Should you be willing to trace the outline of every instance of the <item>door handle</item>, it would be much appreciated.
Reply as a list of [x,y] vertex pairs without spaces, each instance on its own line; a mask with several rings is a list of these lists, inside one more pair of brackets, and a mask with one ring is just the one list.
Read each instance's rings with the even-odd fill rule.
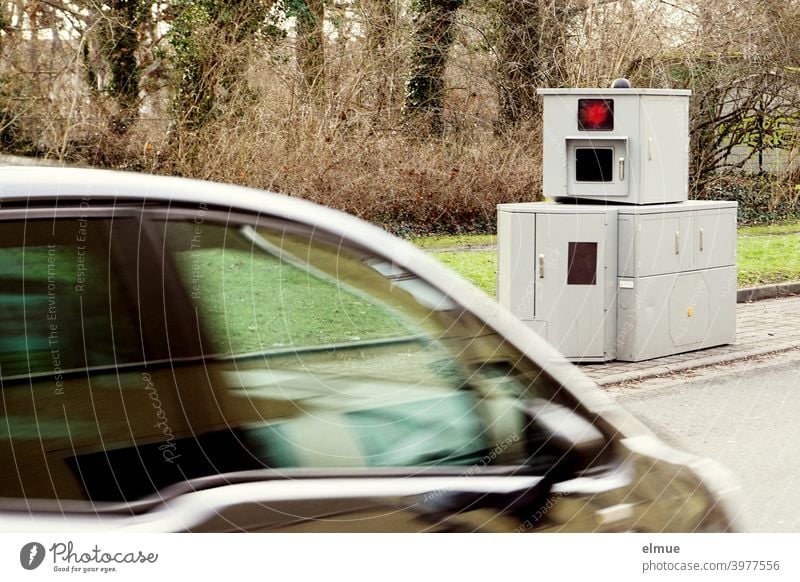
[[542,279],[544,278],[545,258],[546,257],[542,254],[541,253],[538,257],[538,264],[539,278]]
[[624,181],[625,177],[625,158],[620,158],[619,161],[619,179]]
[[675,230],[675,235],[675,248],[674,246],[675,255],[679,255],[680,253],[680,231]]
[[700,227],[699,234],[699,249],[702,253],[704,250],[704,229]]

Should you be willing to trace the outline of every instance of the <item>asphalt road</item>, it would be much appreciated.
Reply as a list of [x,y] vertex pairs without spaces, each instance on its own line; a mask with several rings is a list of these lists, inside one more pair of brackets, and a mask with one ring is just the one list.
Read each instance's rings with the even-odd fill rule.
[[685,450],[722,461],[737,474],[743,487],[741,514],[747,532],[800,532],[800,349],[775,356],[679,374],[666,379],[656,379],[626,386],[615,386],[609,388],[621,404],[638,416],[666,441]]

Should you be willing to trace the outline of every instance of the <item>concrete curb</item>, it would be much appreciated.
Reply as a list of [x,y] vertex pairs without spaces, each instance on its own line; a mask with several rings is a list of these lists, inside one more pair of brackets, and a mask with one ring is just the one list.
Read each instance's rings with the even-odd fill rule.
[[739,289],[737,292],[737,303],[744,303],[767,299],[792,295],[800,294],[800,282],[789,282]]
[[783,352],[800,347],[800,341],[776,346],[759,348],[703,357],[673,364],[656,366],[642,370],[638,370],[611,375],[594,380],[599,386],[606,386],[626,382],[641,380],[693,369],[717,365],[750,358]]

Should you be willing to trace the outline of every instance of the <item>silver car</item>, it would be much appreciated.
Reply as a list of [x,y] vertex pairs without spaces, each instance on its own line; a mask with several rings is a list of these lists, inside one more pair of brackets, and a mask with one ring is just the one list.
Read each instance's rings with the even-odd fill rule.
[[84,169],[4,167],[0,169],[0,383],[0,531],[244,531],[719,532],[736,530],[728,499],[733,489],[728,473],[714,463],[669,448],[505,310],[412,245],[345,214],[285,196],[228,185],[174,178]]

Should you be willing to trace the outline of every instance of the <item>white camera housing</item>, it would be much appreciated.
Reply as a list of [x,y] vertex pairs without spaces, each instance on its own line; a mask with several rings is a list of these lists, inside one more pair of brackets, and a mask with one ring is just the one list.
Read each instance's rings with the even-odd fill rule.
[[539,89],[544,105],[543,160],[543,195],[559,201],[577,200],[598,201],[615,204],[661,204],[688,200],[689,144],[689,118],[688,111],[690,91],[682,90],[625,88],[621,89]]

